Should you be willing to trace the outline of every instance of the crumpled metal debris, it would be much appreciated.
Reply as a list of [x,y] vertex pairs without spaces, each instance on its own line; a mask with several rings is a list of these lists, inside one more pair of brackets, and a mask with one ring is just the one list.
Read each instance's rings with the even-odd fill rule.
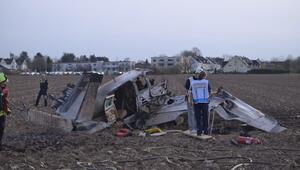
[[[62,119],[69,120],[66,122],[72,122],[73,129],[78,130],[87,130],[91,133],[102,130],[109,127],[117,121],[121,121],[130,128],[135,127],[141,129],[173,121],[178,123],[182,122],[182,115],[186,114],[187,110],[187,103],[184,95],[172,95],[167,86],[167,81],[163,81],[155,84],[153,79],[147,76],[147,70],[133,70],[123,74],[100,86],[102,81],[103,75],[92,73],[84,73],[74,87],[68,88],[64,96],[55,105],[57,108],[56,112]],[[223,89],[219,89],[218,93],[211,97],[209,107],[211,111],[215,111],[219,116],[226,120],[237,120],[267,132],[272,132],[277,133],[286,129],[279,125],[275,119],[266,115],[260,111],[247,104]],[[144,86],[138,88],[136,82],[137,78],[144,80]]]

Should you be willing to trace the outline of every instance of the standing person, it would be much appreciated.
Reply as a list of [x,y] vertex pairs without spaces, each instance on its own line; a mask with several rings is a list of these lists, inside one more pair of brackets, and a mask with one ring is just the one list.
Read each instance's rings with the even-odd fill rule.
[[44,106],[47,106],[47,94],[48,86],[48,82],[46,78],[46,75],[43,74],[40,80],[40,90],[37,97],[35,106],[37,107],[39,103],[40,97],[43,96],[44,100]]
[[201,71],[197,80],[192,80],[191,84],[192,88],[192,93],[194,105],[194,109],[197,125],[197,135],[208,134],[208,122],[209,102],[209,98],[211,91],[211,87],[208,80],[206,80],[206,73],[203,71]]
[[6,115],[9,115],[11,112],[8,106],[8,88],[6,86],[7,78],[4,73],[0,72],[0,150],[2,150],[2,138],[4,133],[5,125]]
[[195,77],[197,76],[192,76],[190,77],[186,80],[185,87],[187,91],[186,95],[187,103],[188,119],[188,124],[190,133],[195,133],[197,129],[196,119],[195,116],[193,106],[192,94],[191,85],[192,80],[198,79]]

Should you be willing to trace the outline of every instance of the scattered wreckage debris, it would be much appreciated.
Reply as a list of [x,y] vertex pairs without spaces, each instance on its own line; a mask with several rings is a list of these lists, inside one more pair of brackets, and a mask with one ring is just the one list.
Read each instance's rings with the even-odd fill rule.
[[250,145],[255,144],[253,145],[262,144],[262,141],[259,139],[255,137],[243,136],[238,136],[238,138],[236,139],[231,139],[231,143],[237,146],[244,145]]
[[[147,76],[147,70],[132,70],[112,79],[105,84],[100,85],[104,75],[95,73],[84,73],[74,86],[70,85],[63,92],[63,96],[56,99],[52,107],[56,108],[56,115],[44,113],[34,110],[29,110],[28,114],[29,120],[42,123],[49,118],[54,126],[62,128],[67,131],[76,130],[85,130],[89,133],[93,133],[109,127],[117,122],[121,122],[129,128],[145,129],[151,127],[170,122],[183,123],[183,116],[187,111],[187,104],[184,95],[175,96],[167,89],[167,81],[163,81],[155,84],[153,79]],[[286,129],[280,126],[276,120],[264,114],[232,95],[228,92],[220,88],[216,94],[211,97],[209,107],[212,114],[211,130],[213,127],[214,114],[216,113],[222,118],[226,120],[237,120],[259,129],[269,132],[277,133]],[[39,118],[39,114],[43,115],[43,118]],[[137,79],[142,82],[137,83]],[[61,123],[53,123],[57,121]]]
[[244,102],[223,89],[224,88],[219,88],[218,92],[212,97],[211,97],[209,106],[211,111],[215,111],[219,116],[226,120],[237,120],[246,123],[246,124],[264,131],[273,133],[277,133],[281,132],[287,128],[280,126],[278,122],[273,118],[269,116],[265,115],[265,114],[249,105]]

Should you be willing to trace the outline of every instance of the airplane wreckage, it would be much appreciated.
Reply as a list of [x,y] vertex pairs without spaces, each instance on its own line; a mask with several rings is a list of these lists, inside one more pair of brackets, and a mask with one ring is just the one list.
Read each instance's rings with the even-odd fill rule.
[[[132,70],[116,77],[102,85],[100,85],[104,76],[96,73],[84,73],[73,87],[69,85],[63,92],[63,95],[55,100],[54,108],[56,108],[56,114],[50,114],[35,110],[29,110],[28,115],[28,120],[45,125],[53,126],[64,129],[65,131],[80,130],[86,130],[90,133],[96,132],[111,126],[117,121],[121,121],[129,127],[141,129],[162,124],[169,122],[173,122],[182,123],[183,119],[183,115],[187,113],[187,102],[184,95],[175,96],[168,90],[167,81],[163,81],[154,85],[154,80],[149,78],[146,74],[149,71],[143,70]],[[210,98],[209,108],[211,112],[215,112],[222,118],[226,120],[237,120],[248,125],[267,132],[278,133],[286,129],[278,124],[274,118],[268,116],[256,109],[252,107],[223,89],[219,89],[217,93]],[[135,81],[140,78],[146,83],[142,86]]]

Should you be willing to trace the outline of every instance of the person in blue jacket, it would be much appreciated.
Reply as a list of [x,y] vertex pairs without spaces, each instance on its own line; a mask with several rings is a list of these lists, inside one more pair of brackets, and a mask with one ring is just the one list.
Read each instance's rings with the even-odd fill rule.
[[191,88],[193,101],[194,107],[194,113],[196,118],[197,130],[197,135],[208,134],[208,123],[209,103],[209,98],[211,91],[211,87],[209,82],[206,78],[207,76],[206,72],[202,71],[201,71],[198,78],[191,81]]

